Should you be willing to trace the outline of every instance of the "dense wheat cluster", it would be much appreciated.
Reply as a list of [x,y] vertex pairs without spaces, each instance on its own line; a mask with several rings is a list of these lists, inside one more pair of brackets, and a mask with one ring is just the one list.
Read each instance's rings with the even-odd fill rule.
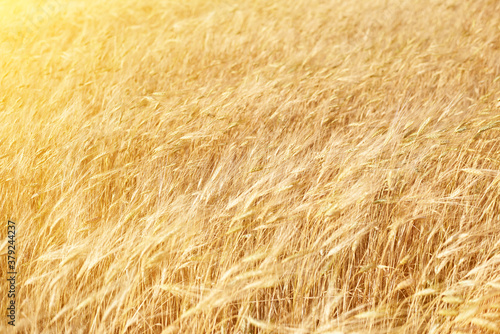
[[[327,0],[45,1],[24,0],[16,3],[4,2],[1,13],[0,56],[0,116],[1,310],[0,333],[49,333],[500,333],[500,0]],[[17,223],[17,327],[8,326],[5,311],[7,304],[7,220]]]

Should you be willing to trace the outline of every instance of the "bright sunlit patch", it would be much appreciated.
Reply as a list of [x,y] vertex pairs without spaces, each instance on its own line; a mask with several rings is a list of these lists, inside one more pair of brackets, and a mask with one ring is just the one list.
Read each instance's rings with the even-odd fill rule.
[[17,27],[23,25],[30,25],[35,27],[43,22],[48,20],[67,6],[67,0],[6,0],[0,2],[0,22],[2,30],[11,27]]
[[25,0],[4,0],[0,2],[0,22],[9,21],[15,20],[20,18],[21,14],[33,5],[35,1]]
[[23,38],[24,35],[36,32],[46,24],[52,21],[61,13],[65,11],[68,5],[68,0],[8,0],[0,2],[0,43],[4,51],[10,49],[15,48]]

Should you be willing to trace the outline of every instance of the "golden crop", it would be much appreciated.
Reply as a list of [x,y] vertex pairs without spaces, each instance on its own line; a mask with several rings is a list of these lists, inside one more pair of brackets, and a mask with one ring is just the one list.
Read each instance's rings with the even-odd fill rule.
[[[19,0],[0,4],[0,155],[1,281],[0,308],[6,309],[7,219],[17,223],[17,333],[500,333],[500,0],[187,0],[183,1],[133,0]],[[2,315],[0,333],[15,333]]]

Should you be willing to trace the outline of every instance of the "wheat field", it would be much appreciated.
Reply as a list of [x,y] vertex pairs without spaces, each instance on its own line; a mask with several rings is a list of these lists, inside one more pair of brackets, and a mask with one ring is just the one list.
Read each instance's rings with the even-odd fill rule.
[[[142,0],[45,0],[19,0],[0,3],[0,211],[1,333],[500,333],[500,1],[494,0]],[[7,220],[16,222],[16,327],[7,324]]]

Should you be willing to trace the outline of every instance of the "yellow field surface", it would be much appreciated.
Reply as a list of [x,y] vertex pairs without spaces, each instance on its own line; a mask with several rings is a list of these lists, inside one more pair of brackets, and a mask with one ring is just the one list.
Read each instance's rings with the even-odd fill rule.
[[[500,1],[494,0],[146,0],[30,1],[0,1],[0,309],[0,333],[450,333],[500,333]],[[6,315],[9,303],[8,220],[16,222],[15,328]]]

